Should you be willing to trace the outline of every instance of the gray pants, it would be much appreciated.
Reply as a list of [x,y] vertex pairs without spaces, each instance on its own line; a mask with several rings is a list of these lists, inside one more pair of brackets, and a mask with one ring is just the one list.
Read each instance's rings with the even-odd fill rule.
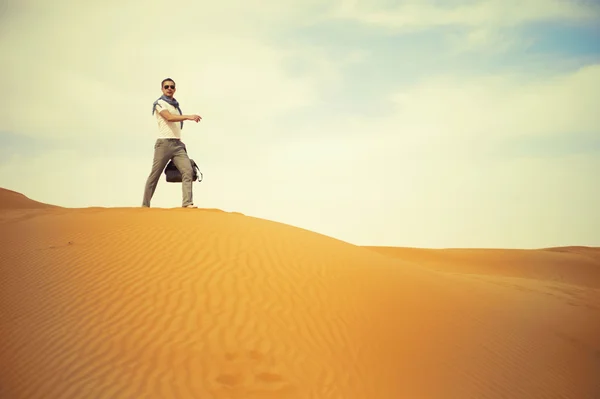
[[192,183],[193,172],[190,159],[187,154],[185,144],[178,139],[157,139],[154,148],[154,155],[152,167],[150,174],[146,182],[142,207],[149,207],[152,198],[159,180],[168,162],[172,159],[175,165],[182,175],[182,206],[184,207],[193,204]]

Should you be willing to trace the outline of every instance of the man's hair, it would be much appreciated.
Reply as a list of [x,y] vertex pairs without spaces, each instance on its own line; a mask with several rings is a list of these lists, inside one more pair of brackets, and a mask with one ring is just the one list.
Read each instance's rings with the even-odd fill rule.
[[170,81],[174,83],[175,85],[175,81],[174,80],[170,78],[168,78],[164,79],[161,83],[161,88],[162,88],[165,82]]

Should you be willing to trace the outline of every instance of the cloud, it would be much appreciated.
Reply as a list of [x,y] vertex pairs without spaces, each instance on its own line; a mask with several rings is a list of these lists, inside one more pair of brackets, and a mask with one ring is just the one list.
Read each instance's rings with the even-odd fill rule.
[[361,159],[362,154],[376,153],[385,158],[401,155],[397,162],[412,162],[421,157],[439,157],[450,150],[454,153],[477,153],[488,157],[500,143],[504,145],[512,140],[532,139],[573,140],[600,133],[600,116],[597,111],[600,89],[600,63],[561,73],[547,74],[534,77],[528,74],[506,74],[463,76],[448,73],[430,77],[413,85],[390,86],[387,101],[390,110],[383,115],[349,114],[333,115],[329,118],[313,124],[290,126],[286,136],[274,141],[270,153],[279,163],[286,159],[293,160],[299,154],[329,154],[334,157],[351,148],[354,154],[345,158]]
[[572,1],[552,0],[530,0],[520,1],[512,0],[458,1],[441,4],[431,1],[427,2],[415,0],[403,1],[400,5],[392,6],[387,1],[369,1],[341,0],[333,10],[331,16],[335,18],[353,20],[369,25],[394,29],[419,29],[443,26],[500,27],[511,27],[525,23],[551,20],[565,22],[592,21],[599,16],[600,10],[596,4]]
[[523,37],[523,35],[516,31],[511,29],[495,29],[487,27],[477,27],[458,33],[450,33],[447,38],[446,42],[455,54],[475,52],[479,53],[500,54],[510,51],[521,50],[526,50],[535,44],[535,40],[530,38]]
[[393,94],[391,98],[397,111],[385,124],[395,126],[398,131],[410,131],[418,137],[442,137],[479,139],[483,137],[488,138],[516,137],[524,135],[559,135],[595,131],[600,125],[600,118],[597,110],[598,94],[600,90],[600,64],[587,66],[568,74],[539,77],[512,75],[477,76],[470,79],[453,79],[450,75],[433,78],[418,86]]
[[411,0],[392,5],[387,1],[339,0],[327,16],[334,20],[353,21],[370,27],[392,32],[400,32],[404,33],[424,30],[446,28],[447,42],[453,52],[462,53],[466,52],[497,53],[518,49],[523,51],[534,44],[534,40],[523,36],[519,29],[526,25],[544,22],[554,22],[580,25],[585,23],[595,25],[600,18],[600,5],[593,2],[554,0],[527,0],[523,1],[509,0],[463,1],[442,2]]

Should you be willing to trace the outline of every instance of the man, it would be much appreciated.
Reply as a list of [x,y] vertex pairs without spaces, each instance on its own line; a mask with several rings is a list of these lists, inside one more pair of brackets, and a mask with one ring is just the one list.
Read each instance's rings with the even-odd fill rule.
[[198,208],[193,204],[192,185],[193,170],[187,153],[185,144],[181,141],[181,131],[184,120],[191,120],[197,123],[203,118],[197,115],[183,115],[177,101],[173,96],[176,90],[175,82],[170,77],[161,81],[162,96],[154,102],[152,114],[156,116],[158,127],[158,137],[154,146],[154,157],[150,174],[146,182],[142,207],[150,207],[150,203],[161,175],[168,162],[172,160],[182,176],[182,206],[186,208]]

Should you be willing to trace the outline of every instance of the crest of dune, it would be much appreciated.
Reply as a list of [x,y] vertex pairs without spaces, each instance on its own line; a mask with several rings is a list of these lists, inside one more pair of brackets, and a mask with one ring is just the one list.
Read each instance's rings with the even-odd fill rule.
[[19,209],[32,209],[51,208],[55,208],[56,206],[39,202],[31,199],[20,193],[10,190],[0,188],[0,210]]

